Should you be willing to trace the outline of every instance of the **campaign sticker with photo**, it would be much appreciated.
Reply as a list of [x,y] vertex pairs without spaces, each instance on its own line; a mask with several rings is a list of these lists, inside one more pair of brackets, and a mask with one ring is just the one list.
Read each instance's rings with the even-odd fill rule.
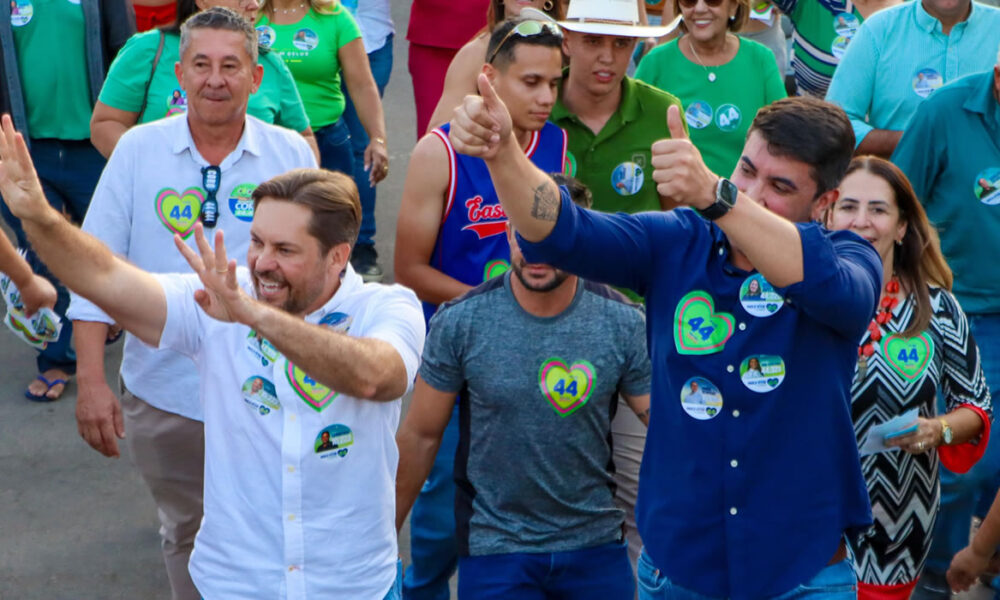
[[293,38],[293,45],[300,50],[306,51],[307,52],[313,50],[318,44],[318,36],[313,30],[306,28],[298,29]]
[[320,321],[320,325],[326,326],[340,332],[347,333],[353,320],[351,316],[342,312],[331,312],[323,317]]
[[740,110],[734,104],[725,104],[718,107],[715,117],[716,124],[719,129],[727,132],[736,130],[740,125],[742,118]]
[[846,50],[851,38],[846,36],[837,36],[833,41],[831,45],[831,52],[836,59],[841,59],[846,52]]
[[16,27],[24,26],[32,19],[33,13],[33,6],[30,0],[10,0],[11,16],[11,24]]
[[913,90],[922,98],[926,98],[935,90],[939,88],[943,85],[943,78],[937,71],[931,68],[927,68],[919,70],[915,73],[912,81]]
[[739,296],[741,304],[746,312],[757,317],[767,317],[771,316],[780,310],[784,302],[783,297],[777,293],[761,274],[757,273],[748,277],[743,283],[740,288]]
[[254,330],[250,330],[247,336],[247,349],[251,356],[264,367],[276,361],[280,354],[269,341],[258,336]]
[[263,48],[269,49],[275,40],[275,32],[270,26],[264,25],[256,26],[256,30],[258,35],[258,45]]
[[716,386],[705,378],[699,377],[693,377],[686,382],[681,391],[680,399],[683,409],[692,417],[699,420],[706,420],[714,418],[721,412],[723,404],[722,395]]
[[974,195],[983,203],[991,206],[1000,204],[1000,168],[993,167],[985,169],[977,175],[974,187]]
[[838,35],[850,38],[855,34],[860,24],[858,17],[850,13],[842,12],[835,15],[834,22],[834,29]]
[[633,195],[639,192],[642,187],[644,180],[644,173],[642,168],[634,162],[627,161],[618,165],[614,170],[611,177],[614,190],[619,194],[625,196]]
[[692,102],[685,111],[685,119],[689,127],[696,129],[703,129],[713,122],[713,110],[710,104],[704,101],[698,101]]
[[780,356],[754,355],[745,359],[740,365],[740,378],[744,385],[753,392],[766,393],[774,390],[782,383],[785,377],[785,368],[783,360]]
[[333,424],[321,430],[314,443],[314,452],[319,455],[321,459],[334,458],[343,458],[348,454],[349,448],[354,442],[354,438],[353,433],[350,428],[345,425],[339,424]]
[[234,187],[229,196],[229,207],[232,213],[237,219],[247,222],[252,222],[254,213],[254,202],[251,195],[257,186],[251,183],[245,183]]
[[252,376],[245,381],[241,387],[242,396],[246,404],[259,414],[265,416],[280,409],[280,403],[277,397],[273,383],[261,376]]
[[174,88],[167,99],[167,109],[166,116],[169,116],[186,112],[187,110],[187,100],[185,91],[179,88]]

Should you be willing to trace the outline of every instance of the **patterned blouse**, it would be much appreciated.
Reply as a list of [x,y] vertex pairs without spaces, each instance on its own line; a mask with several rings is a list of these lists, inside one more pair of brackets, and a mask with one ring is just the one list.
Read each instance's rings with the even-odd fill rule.
[[[966,404],[990,413],[991,403],[977,347],[970,333],[966,317],[955,298],[942,288],[930,287],[930,298],[933,314],[929,328],[916,337],[904,338],[900,335],[914,319],[915,300],[911,293],[896,307],[890,321],[882,327],[883,337],[864,367],[856,370],[852,388],[852,415],[860,448],[870,428],[917,407],[922,418],[935,418],[938,388],[946,399],[948,412]],[[938,451],[934,449],[914,456],[901,450],[873,454],[860,458],[871,501],[874,524],[864,535],[848,541],[859,582],[876,585],[897,585],[917,580],[927,557],[940,500]],[[869,338],[867,331],[860,343],[865,344]]]

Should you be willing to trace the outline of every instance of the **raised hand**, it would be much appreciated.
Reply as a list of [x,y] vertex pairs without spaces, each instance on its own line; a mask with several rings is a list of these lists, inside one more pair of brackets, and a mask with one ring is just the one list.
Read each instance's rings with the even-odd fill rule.
[[236,261],[227,258],[222,229],[217,231],[215,237],[215,250],[210,246],[205,236],[202,224],[196,223],[194,233],[200,256],[193,251],[178,235],[174,236],[175,245],[204,285],[204,289],[196,291],[194,297],[203,310],[214,319],[225,322],[237,322],[252,325],[263,307],[240,288],[236,276]]
[[454,148],[458,153],[489,159],[495,157],[502,141],[511,135],[512,121],[507,108],[494,89],[486,75],[481,73],[478,78],[477,83],[480,95],[468,95],[456,109],[450,126],[449,137]]
[[4,114],[0,120],[0,193],[13,214],[22,220],[31,221],[56,214],[47,202],[22,135],[14,129],[13,122],[9,115]]
[[651,148],[653,172],[653,179],[657,186],[657,191],[663,199],[694,208],[706,208],[715,202],[715,186],[719,179],[705,164],[700,153],[688,137],[683,125],[679,107],[673,104],[667,110],[667,126],[672,138],[660,140],[654,143]]

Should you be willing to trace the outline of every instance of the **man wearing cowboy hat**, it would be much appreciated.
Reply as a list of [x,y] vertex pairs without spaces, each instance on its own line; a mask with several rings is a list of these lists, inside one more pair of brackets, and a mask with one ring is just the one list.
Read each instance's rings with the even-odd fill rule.
[[[625,75],[637,39],[665,36],[676,27],[676,22],[660,27],[640,25],[639,2],[632,0],[571,0],[566,20],[559,23],[564,30],[563,50],[569,56],[569,68],[564,73],[559,96],[550,119],[568,133],[567,172],[586,185],[593,193],[593,209],[607,212],[637,212],[660,209],[660,201],[651,177],[650,150],[653,143],[666,133],[662,117],[670,105],[682,106],[678,98]],[[612,425],[615,436],[614,453],[619,504],[626,511],[630,558],[635,566],[642,544],[635,527],[634,508],[638,486],[638,475],[647,429],[622,404]]]

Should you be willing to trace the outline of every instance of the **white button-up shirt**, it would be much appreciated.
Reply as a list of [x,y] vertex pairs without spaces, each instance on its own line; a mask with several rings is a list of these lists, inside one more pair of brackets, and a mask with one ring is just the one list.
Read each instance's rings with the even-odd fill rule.
[[[188,265],[171,240],[175,231],[187,236],[188,243],[194,248],[193,227],[200,215],[201,202],[205,197],[200,168],[210,165],[199,153],[190,134],[187,118],[180,115],[131,128],[120,139],[100,178],[82,228],[104,242],[110,249],[146,271],[163,273],[188,272]],[[238,146],[219,164],[222,174],[217,198],[219,214],[216,228],[224,229],[229,255],[245,263],[253,205],[250,195],[258,183],[296,168],[316,166],[314,155],[300,134],[248,117]],[[120,373],[129,390],[154,407],[200,421],[202,417],[196,368],[188,358],[168,350],[154,350],[128,334]],[[73,295],[68,313],[69,319],[113,323],[112,319],[86,299]]]
[[[188,568],[195,584],[205,598],[215,600],[258,598],[381,600],[394,583],[396,574],[395,481],[398,453],[394,437],[400,416],[401,401],[379,402],[350,398],[325,388],[280,355],[247,326],[215,321],[201,310],[192,295],[202,284],[194,275],[156,275],[166,291],[167,317],[160,345],[191,357],[198,366],[205,409],[206,454],[203,521]],[[306,319],[357,336],[389,342],[403,359],[409,387],[416,375],[425,335],[422,309],[414,293],[405,287],[366,284],[349,266],[334,297]],[[248,270],[241,268],[238,273],[244,289],[250,289]],[[271,357],[264,365],[260,356]]]

